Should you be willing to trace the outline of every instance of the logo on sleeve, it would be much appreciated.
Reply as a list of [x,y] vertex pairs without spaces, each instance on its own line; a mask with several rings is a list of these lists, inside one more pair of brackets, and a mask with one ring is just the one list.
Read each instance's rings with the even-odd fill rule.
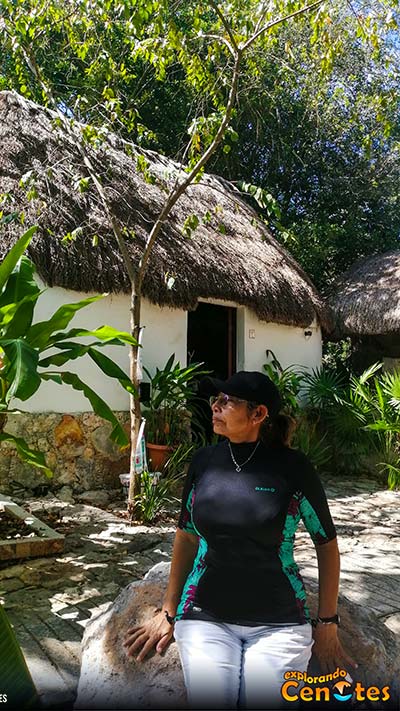
[[255,489],[257,491],[265,491],[274,493],[277,490],[273,487],[268,487],[256,486]]

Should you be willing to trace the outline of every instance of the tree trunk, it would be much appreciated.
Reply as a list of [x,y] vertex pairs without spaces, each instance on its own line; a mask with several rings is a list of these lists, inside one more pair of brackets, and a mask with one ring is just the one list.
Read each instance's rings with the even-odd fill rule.
[[132,520],[135,513],[135,496],[139,495],[141,490],[141,479],[140,474],[136,474],[135,468],[136,452],[138,441],[138,437],[141,420],[141,406],[139,392],[140,383],[139,376],[139,346],[141,326],[141,285],[137,283],[132,284],[131,301],[131,335],[136,339],[137,345],[131,347],[130,352],[130,377],[136,394],[130,396],[130,433],[131,445],[130,468],[130,481],[128,499],[128,512]]

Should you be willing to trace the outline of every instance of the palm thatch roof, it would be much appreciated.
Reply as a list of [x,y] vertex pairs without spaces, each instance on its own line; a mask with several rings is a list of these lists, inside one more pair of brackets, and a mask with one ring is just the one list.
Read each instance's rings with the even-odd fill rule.
[[400,250],[395,250],[365,258],[357,262],[335,283],[329,303],[332,309],[335,325],[335,335],[340,336],[388,336],[396,334],[400,337]]
[[[60,126],[54,113],[12,92],[0,92],[0,191],[3,195],[3,217],[0,235],[0,258],[23,230],[17,215],[22,213],[25,227],[37,223],[39,230],[28,251],[46,284],[87,292],[130,292],[130,286],[123,262],[95,188],[82,182],[87,178],[87,171],[75,143]],[[144,294],[152,303],[188,309],[195,309],[199,297],[228,300],[249,307],[263,320],[305,327],[316,318],[326,328],[329,322],[323,303],[309,279],[296,262],[272,236],[254,211],[226,181],[210,175],[204,175],[199,183],[190,187],[177,203],[164,227],[153,252],[144,286]],[[143,150],[106,132],[101,138],[95,136],[88,149],[114,213],[126,232],[130,252],[136,263],[142,251],[146,235],[159,212],[172,181],[180,180],[184,172],[177,163],[154,152]],[[185,220],[194,214],[200,222],[188,237],[184,235]],[[73,242],[62,243],[61,238],[69,234],[77,236]],[[76,124],[74,129],[79,133],[83,126]]]

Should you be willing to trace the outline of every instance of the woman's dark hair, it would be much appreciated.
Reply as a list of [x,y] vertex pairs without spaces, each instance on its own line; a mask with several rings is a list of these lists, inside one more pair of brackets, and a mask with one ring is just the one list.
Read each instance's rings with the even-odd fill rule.
[[[266,418],[262,423],[260,428],[259,437],[262,442],[267,445],[281,445],[289,447],[296,427],[296,420],[292,417],[281,413],[272,418]],[[258,407],[258,404],[249,401],[248,408],[250,411]]]

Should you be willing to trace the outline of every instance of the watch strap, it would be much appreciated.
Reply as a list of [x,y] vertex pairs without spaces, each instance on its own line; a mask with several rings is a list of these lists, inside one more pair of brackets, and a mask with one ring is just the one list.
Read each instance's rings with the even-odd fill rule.
[[173,625],[175,620],[175,618],[171,616],[170,616],[168,611],[164,610],[164,613],[166,618],[170,625]]
[[335,616],[328,617],[324,617],[318,616],[316,620],[318,624],[318,622],[324,624],[336,624],[338,627],[340,624],[340,619],[338,614],[333,615]]

